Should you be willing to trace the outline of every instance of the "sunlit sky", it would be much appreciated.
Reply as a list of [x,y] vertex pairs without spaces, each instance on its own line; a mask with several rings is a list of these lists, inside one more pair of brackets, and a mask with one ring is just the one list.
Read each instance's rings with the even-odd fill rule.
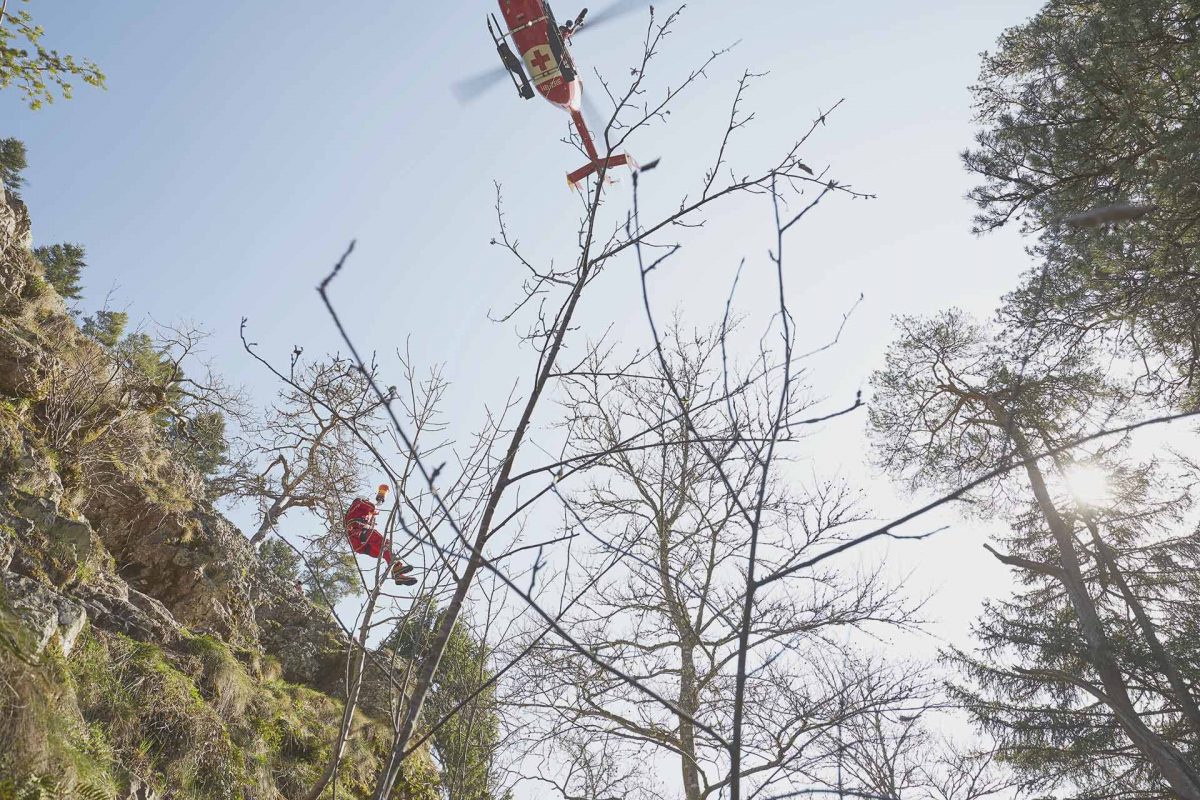
[[[214,0],[204,4],[37,0],[29,4],[55,48],[92,57],[108,75],[107,91],[79,89],[74,100],[30,113],[10,91],[0,97],[0,135],[23,138],[31,156],[25,191],[37,243],[80,241],[89,253],[84,310],[109,301],[138,320],[195,320],[213,331],[208,353],[226,375],[262,401],[273,391],[269,376],[241,352],[236,335],[242,316],[265,354],[283,362],[294,344],[314,355],[338,346],[313,288],[352,237],[359,247],[334,292],[356,337],[386,354],[408,341],[418,364],[443,363],[453,386],[444,413],[465,431],[482,424],[484,404],[501,402],[534,358],[516,345],[515,327],[488,321],[518,297],[522,271],[489,242],[496,232],[494,181],[502,184],[509,224],[534,260],[571,260],[579,205],[562,178],[580,159],[565,143],[566,117],[545,103],[522,101],[505,85],[466,108],[449,91],[454,80],[494,65],[495,55],[483,24],[490,2],[425,3]],[[676,105],[670,119],[631,140],[635,157],[664,159],[644,183],[646,214],[661,213],[699,185],[718,144],[739,74],[762,71],[745,100],[757,118],[734,140],[732,166],[740,175],[762,168],[824,109],[846,100],[802,152],[807,163],[879,199],[831,201],[789,239],[788,278],[802,345],[825,343],[860,293],[864,296],[838,346],[812,363],[811,383],[829,410],[850,401],[881,361],[895,314],[922,314],[953,305],[987,315],[1029,262],[1016,235],[972,236],[968,176],[957,155],[970,144],[973,130],[968,87],[977,74],[979,53],[1041,5],[1035,0],[992,2],[697,1],[690,3],[652,72],[655,90],[677,82],[712,51],[737,42]],[[770,297],[753,286],[767,265],[769,208],[756,198],[724,204],[654,283],[657,306],[702,326],[717,320],[736,263],[745,256],[751,278],[742,311],[764,321]],[[983,596],[1007,591],[1008,573],[981,550],[989,526],[947,515],[924,525],[954,524],[933,540],[889,546],[886,557],[918,593],[937,592],[927,611],[933,637],[911,646],[921,654],[963,638]],[[916,504],[870,468],[862,414],[834,422],[805,445],[804,455],[818,474],[840,473],[864,488],[871,515],[883,519]],[[580,338],[606,329],[633,345],[647,336],[633,264],[615,264],[585,301]],[[574,56],[586,68],[623,82],[639,50],[645,17],[633,16],[576,40]],[[614,210],[629,205],[628,179],[609,191]]]

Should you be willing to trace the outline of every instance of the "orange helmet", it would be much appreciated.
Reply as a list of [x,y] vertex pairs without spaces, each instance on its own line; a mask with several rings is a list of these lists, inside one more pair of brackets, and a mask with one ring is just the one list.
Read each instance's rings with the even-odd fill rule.
[[381,484],[378,488],[376,498],[377,504],[382,504],[386,499],[390,487],[386,484]]

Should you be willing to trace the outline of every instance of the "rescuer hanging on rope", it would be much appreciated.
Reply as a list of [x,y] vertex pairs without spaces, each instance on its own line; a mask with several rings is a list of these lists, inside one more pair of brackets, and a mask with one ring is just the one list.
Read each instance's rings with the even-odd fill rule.
[[575,20],[568,19],[566,23],[560,26],[559,30],[560,36],[564,43],[569,43],[570,39],[578,30],[582,25],[588,13],[588,9],[584,8]]
[[375,527],[377,508],[385,502],[389,487],[385,485],[379,485],[374,505],[363,498],[355,498],[345,515],[345,529],[348,541],[355,553],[369,555],[375,558],[382,558],[389,565],[392,577],[397,584],[408,586],[418,583],[417,579],[409,575],[413,567],[393,558],[391,550],[386,547],[384,537]]

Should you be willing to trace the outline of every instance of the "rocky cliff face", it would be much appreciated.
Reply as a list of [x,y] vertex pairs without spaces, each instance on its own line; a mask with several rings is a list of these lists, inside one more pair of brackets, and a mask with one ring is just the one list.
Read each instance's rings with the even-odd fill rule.
[[[81,333],[30,252],[30,223],[24,206],[0,187],[0,797],[135,797],[288,798],[304,795],[324,767],[342,710],[338,701],[348,640],[334,619],[259,564],[244,536],[203,501],[202,482],[163,448],[151,417],[154,399],[140,396],[101,346]],[[388,740],[383,725],[363,715],[338,783],[341,796],[364,797]],[[436,774],[427,757],[415,760],[396,797],[434,797]]]

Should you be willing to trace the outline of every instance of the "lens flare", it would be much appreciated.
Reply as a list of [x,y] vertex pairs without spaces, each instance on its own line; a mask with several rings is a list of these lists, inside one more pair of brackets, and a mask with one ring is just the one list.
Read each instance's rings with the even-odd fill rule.
[[1112,499],[1112,488],[1109,473],[1097,466],[1088,464],[1077,464],[1068,468],[1065,475],[1067,489],[1076,501],[1087,506],[1096,506],[1103,505]]

